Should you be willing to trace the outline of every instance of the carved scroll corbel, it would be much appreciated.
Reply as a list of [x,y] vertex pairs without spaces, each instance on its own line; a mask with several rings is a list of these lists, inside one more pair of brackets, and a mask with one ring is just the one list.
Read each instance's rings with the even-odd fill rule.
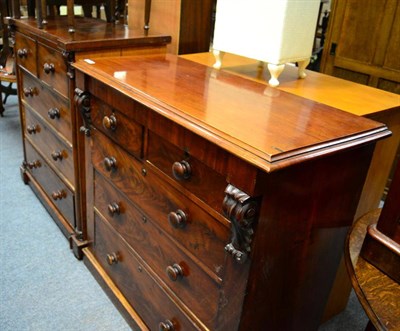
[[242,264],[245,263],[251,250],[251,243],[254,232],[252,226],[257,217],[258,203],[255,199],[230,184],[225,188],[225,198],[223,202],[223,211],[225,215],[231,222],[232,237],[231,242],[225,246],[225,250],[232,255],[237,262]]
[[84,133],[85,135],[89,137],[92,123],[91,115],[90,102],[90,94],[87,92],[85,92],[78,88],[76,88],[75,91],[74,102],[76,107],[79,111],[82,117],[83,121],[83,125],[80,129],[80,131]]
[[75,61],[75,53],[73,52],[63,51],[62,53],[65,63],[67,69],[66,72],[67,77],[72,80],[75,78],[75,70],[72,65]]

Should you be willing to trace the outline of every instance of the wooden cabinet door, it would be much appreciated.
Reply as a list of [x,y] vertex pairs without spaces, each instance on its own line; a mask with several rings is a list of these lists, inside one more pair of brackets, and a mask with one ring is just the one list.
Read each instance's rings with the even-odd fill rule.
[[321,72],[352,81],[400,94],[400,0],[334,0],[332,6],[332,12],[321,67]]

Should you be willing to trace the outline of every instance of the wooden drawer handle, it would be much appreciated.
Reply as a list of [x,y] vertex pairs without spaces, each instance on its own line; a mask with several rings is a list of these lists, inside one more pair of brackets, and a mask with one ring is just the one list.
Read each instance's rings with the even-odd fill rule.
[[115,158],[113,157],[105,157],[104,160],[104,165],[106,170],[110,172],[110,171],[115,170],[116,170],[117,166],[117,162]]
[[167,320],[163,322],[160,322],[159,325],[159,331],[173,331],[175,330],[174,323],[172,321],[168,320]]
[[109,265],[113,265],[118,263],[119,259],[118,253],[114,252],[107,254],[106,258],[107,262]]
[[172,171],[175,178],[179,180],[186,180],[190,179],[192,172],[190,164],[187,161],[183,160],[179,162],[174,162],[172,166]]
[[108,205],[108,211],[111,216],[118,215],[119,215],[121,210],[120,211],[120,207],[118,203],[117,202],[113,202]]
[[33,125],[28,125],[26,129],[28,133],[28,134],[32,135],[33,134],[37,134],[35,133],[39,132],[39,125],[35,124]]
[[54,73],[55,69],[55,65],[52,63],[44,63],[43,68],[44,72],[47,74]]
[[109,116],[104,116],[102,123],[104,128],[108,130],[110,130],[115,131],[117,127],[117,120],[114,114],[113,114]]
[[54,201],[60,200],[67,197],[67,195],[65,191],[63,190],[58,190],[60,191],[56,191],[52,193],[52,197]]
[[35,94],[35,89],[33,88],[29,88],[29,87],[27,88],[23,88],[23,93],[25,97],[33,97]]
[[175,228],[184,228],[188,222],[188,218],[187,214],[183,211],[179,209],[178,210],[174,212],[170,212],[168,215],[168,220],[171,225]]
[[178,264],[176,263],[171,266],[169,266],[166,268],[166,272],[171,281],[176,281],[181,278],[184,277],[184,271],[182,267]]
[[48,115],[50,119],[53,119],[60,118],[60,110],[57,108],[52,108],[48,110]]
[[55,151],[51,153],[51,156],[54,161],[60,160],[61,162],[63,158],[63,152],[59,150],[57,151]]
[[31,169],[35,169],[41,167],[41,162],[38,160],[33,160],[35,161],[28,162],[24,162],[24,164],[27,168]]
[[21,49],[19,49],[17,50],[17,54],[19,58],[24,58],[24,57],[26,58],[28,54],[28,50],[25,48]]

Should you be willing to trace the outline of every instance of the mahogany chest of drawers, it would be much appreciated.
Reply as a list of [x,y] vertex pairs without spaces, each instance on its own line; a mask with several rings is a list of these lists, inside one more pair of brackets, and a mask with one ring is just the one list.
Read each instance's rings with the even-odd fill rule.
[[84,121],[87,210],[87,247],[83,249],[85,262],[135,330],[317,330],[340,258],[347,229],[352,222],[376,140],[391,134],[383,124],[342,112],[336,109],[170,55],[157,56],[99,59],[75,62],[77,73],[75,96],[76,112],[80,112]]
[[132,31],[121,25],[114,25],[98,20],[82,18],[77,20],[77,30],[71,34],[67,30],[66,17],[65,18],[49,19],[45,29],[37,29],[35,18],[9,19],[15,40],[15,51],[17,63],[18,86],[24,147],[24,159],[21,169],[23,180],[30,185],[52,216],[64,234],[72,239],[73,244],[80,245],[85,236],[85,201],[81,189],[85,179],[81,176],[82,170],[79,165],[82,164],[79,148],[80,144],[79,139],[80,116],[74,115],[72,98],[75,85],[75,73],[71,65],[74,61],[88,57],[94,58],[104,56],[120,56],[131,54],[165,53],[170,37],[164,36],[151,36],[145,37],[142,31]]

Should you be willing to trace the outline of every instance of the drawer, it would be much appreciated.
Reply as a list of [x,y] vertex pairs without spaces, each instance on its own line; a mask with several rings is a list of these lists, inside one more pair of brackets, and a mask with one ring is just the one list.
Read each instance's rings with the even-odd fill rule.
[[170,143],[153,132],[149,130],[148,141],[148,151],[147,156],[148,160],[165,174],[177,181],[183,186],[208,204],[217,211],[222,213],[222,202],[221,197],[223,197],[227,182],[225,177],[206,165],[188,152]]
[[[193,255],[208,267],[215,275],[221,275],[225,256],[224,246],[230,242],[230,235],[229,224],[226,219],[226,226],[214,218],[203,209],[168,184],[157,175],[146,165],[136,160],[117,146],[113,146],[109,140],[100,133],[95,132],[92,136],[93,141],[92,148],[92,161],[96,170],[112,182],[114,186],[126,195],[161,227],[165,231],[189,251]],[[110,171],[105,170],[105,159],[115,158],[116,168]],[[186,215],[187,221],[179,223],[179,216]],[[221,195],[221,205],[223,197]]]
[[[213,317],[217,314],[217,305],[219,294],[218,289],[220,284],[213,279],[193,261],[177,247],[175,242],[141,212],[136,208],[120,193],[111,186],[102,176],[95,172],[95,206],[114,228],[177,295],[204,323],[211,325]],[[202,298],[200,305],[198,298]]]
[[68,98],[68,91],[69,79],[66,74],[66,60],[63,56],[60,51],[48,47],[38,43],[38,76],[41,80],[67,98]]
[[60,138],[48,128],[47,124],[40,120],[38,116],[33,113],[29,108],[25,107],[25,135],[41,152],[41,153],[46,159],[51,164],[62,173],[64,177],[68,180],[73,188],[75,184],[73,152],[71,147],[62,142]]
[[[238,157],[218,146],[219,143],[223,143],[223,138],[219,141],[211,142],[197,135],[186,128],[154,112],[149,112],[148,120],[149,136],[149,143],[146,156],[149,161],[170,177],[178,181],[182,185],[215,208],[216,210],[221,212],[221,208],[217,196],[223,194],[228,182],[249,195],[256,195],[255,187],[258,170],[245,160]],[[192,174],[189,178],[180,179],[176,179],[171,170],[174,163],[184,161],[189,163]],[[176,163],[177,168],[180,173],[184,172],[185,164]]]
[[110,277],[133,307],[151,330],[161,330],[160,323],[164,323],[173,322],[174,328],[170,330],[182,331],[199,330],[194,324],[174,303],[169,296],[157,283],[146,270],[143,264],[139,262],[135,255],[120,236],[105,222],[99,216],[95,215],[95,240],[93,248],[94,253],[99,262]]
[[16,32],[15,35],[15,55],[17,60],[17,64],[23,67],[34,75],[37,76],[36,59],[36,41],[33,39],[23,34]]
[[40,185],[46,193],[48,197],[59,211],[73,228],[75,228],[74,205],[74,195],[48,165],[42,157],[29,142],[30,141],[25,140],[26,158],[26,166],[28,170]]
[[115,142],[136,157],[141,158],[143,153],[143,146],[144,126],[134,120],[127,117],[117,110],[113,108],[106,103],[97,98],[92,97],[91,102],[91,111],[93,124],[96,128],[104,133]]
[[68,100],[62,97],[47,87],[43,86],[38,79],[22,71],[22,83],[23,93],[21,93],[21,98],[41,115],[44,120],[52,126],[72,144],[72,135],[71,114],[69,109]]

